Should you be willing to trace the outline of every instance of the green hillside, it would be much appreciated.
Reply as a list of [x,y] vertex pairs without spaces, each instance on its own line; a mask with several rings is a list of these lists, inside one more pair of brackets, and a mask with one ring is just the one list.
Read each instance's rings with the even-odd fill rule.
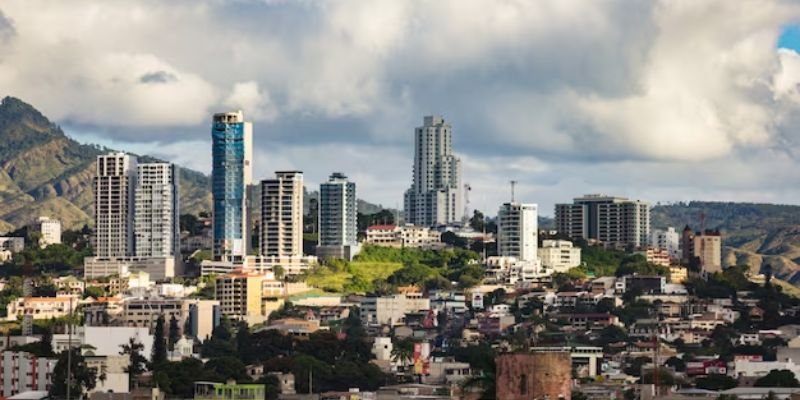
[[759,271],[765,265],[770,264],[776,276],[795,284],[800,284],[800,216],[800,206],[750,203],[697,202],[681,203],[655,206],[652,211],[652,227],[657,228],[673,226],[680,230],[687,224],[696,229],[700,228],[701,215],[704,215],[705,227],[709,229],[720,229],[723,236],[723,263],[727,265],[749,265],[754,272]]
[[[32,106],[16,98],[6,97],[0,103],[0,232],[31,223],[40,215],[47,215],[60,219],[66,228],[76,228],[92,222],[92,202],[91,183],[95,172],[94,167],[96,156],[113,150],[91,145],[81,144],[65,135],[61,128],[50,121]],[[209,180],[207,176],[195,171],[181,169],[180,178],[182,211],[196,213],[210,208]],[[145,160],[156,160],[144,156]]]

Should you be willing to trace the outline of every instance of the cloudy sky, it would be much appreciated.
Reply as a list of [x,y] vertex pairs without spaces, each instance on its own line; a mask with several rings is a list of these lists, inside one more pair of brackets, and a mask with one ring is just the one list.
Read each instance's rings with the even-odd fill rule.
[[0,4],[0,95],[14,95],[36,106],[78,140],[158,156],[208,173],[210,169],[210,114],[221,110],[242,109],[255,126],[255,175],[261,179],[277,169],[295,168],[305,171],[308,185],[316,185],[332,171],[342,171],[358,182],[360,197],[389,206],[399,205],[411,178],[413,130],[427,113],[441,114],[453,125],[455,149],[464,163],[464,180],[472,185],[472,205],[492,212],[510,196],[508,180],[518,180],[518,199],[539,203],[544,214],[552,214],[552,204],[586,193],[617,194],[657,202],[695,199],[800,203],[800,54],[800,1],[700,0],[620,1],[591,0],[367,0],[163,1],[3,0]]

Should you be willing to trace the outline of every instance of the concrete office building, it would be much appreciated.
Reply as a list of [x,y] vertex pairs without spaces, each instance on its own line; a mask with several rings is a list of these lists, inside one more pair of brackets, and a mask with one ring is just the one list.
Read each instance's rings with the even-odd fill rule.
[[648,203],[637,200],[630,200],[626,198],[600,195],[586,195],[579,198],[575,198],[572,204],[556,204],[555,209],[555,221],[558,232],[574,239],[581,239],[600,242],[606,245],[616,247],[646,247],[650,240],[650,215]]
[[36,225],[36,230],[40,233],[39,243],[40,247],[44,248],[52,244],[60,244],[62,241],[62,226],[61,221],[43,216],[38,218]]
[[653,229],[652,232],[650,245],[655,248],[667,251],[671,260],[676,261],[680,260],[682,255],[681,250],[681,237],[674,227],[669,227],[665,229]]
[[695,270],[707,273],[718,272],[722,270],[721,251],[721,233],[717,230],[708,230],[695,232],[687,225],[684,229],[681,237],[682,253],[681,262]]
[[4,351],[2,354],[2,367],[0,375],[0,394],[2,398],[7,399],[18,394],[32,391],[45,392],[49,390],[52,382],[52,376],[57,360],[48,358],[41,358],[25,352]]
[[135,257],[175,257],[180,255],[179,194],[178,171],[175,165],[170,163],[138,163],[135,193],[134,231],[135,235]]
[[123,257],[132,255],[134,251],[134,200],[137,165],[137,157],[120,152],[97,156],[96,175],[94,179],[94,192],[95,224],[92,242],[95,256],[100,258]]
[[261,196],[260,255],[264,257],[289,258],[301,258],[303,254],[302,242],[303,226],[303,174],[299,171],[277,171],[275,179],[262,180],[261,185]]
[[350,182],[344,174],[336,172],[332,174],[327,182],[320,185],[319,214],[319,243],[317,249],[317,256],[321,258],[330,257],[350,260],[358,253],[357,229],[357,207],[356,186],[354,182]]
[[423,126],[415,128],[415,151],[412,186],[406,191],[404,198],[405,222],[411,224],[423,226],[443,225],[460,222],[462,217],[461,190],[461,168],[460,159],[452,154],[452,127],[440,116],[426,116],[423,120]]
[[241,261],[248,252],[250,232],[248,209],[248,188],[252,181],[252,123],[245,121],[242,111],[219,113],[213,116],[212,131],[212,160],[213,234],[213,257],[215,261]]
[[498,211],[498,218],[497,225],[498,229],[497,238],[497,247],[499,256],[504,257],[515,257],[518,261],[529,262],[536,262],[537,258],[537,236],[538,232],[537,211],[537,205],[512,202],[503,204]]

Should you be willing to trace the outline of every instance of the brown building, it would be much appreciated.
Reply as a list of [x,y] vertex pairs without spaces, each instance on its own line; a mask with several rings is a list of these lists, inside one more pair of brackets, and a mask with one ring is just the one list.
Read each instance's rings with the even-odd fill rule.
[[504,354],[497,357],[496,398],[507,400],[538,400],[547,399],[551,400],[564,399],[569,400],[571,396],[572,363],[570,352],[544,352],[542,353],[528,353]]

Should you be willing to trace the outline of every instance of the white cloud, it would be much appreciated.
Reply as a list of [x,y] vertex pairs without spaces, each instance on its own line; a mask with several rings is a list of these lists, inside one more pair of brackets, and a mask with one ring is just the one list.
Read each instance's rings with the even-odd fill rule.
[[224,2],[163,2],[6,0],[0,9],[0,91],[31,102],[59,122],[107,134],[121,142],[143,142],[181,159],[182,146],[165,143],[202,143],[207,139],[209,114],[220,109],[240,108],[256,122],[257,144],[267,166],[260,171],[289,166],[309,171],[309,181],[322,181],[330,171],[341,169],[362,181],[362,193],[386,203],[399,198],[410,180],[412,132],[423,114],[441,113],[453,124],[455,150],[464,155],[466,180],[492,204],[506,199],[507,180],[520,179],[520,193],[543,204],[589,191],[618,191],[629,194],[668,196],[671,187],[678,196],[740,193],[751,198],[788,198],[795,195],[779,188],[797,180],[783,171],[792,171],[800,142],[800,55],[774,47],[781,28],[800,19],[800,3],[752,0],[663,0],[652,2],[549,0],[532,2],[520,0],[395,0]]
[[254,118],[258,120],[267,121],[273,120],[277,115],[277,111],[271,101],[269,93],[259,88],[258,82],[252,81],[235,84],[231,93],[223,104],[230,109],[237,109],[244,110],[245,114],[250,118]]

